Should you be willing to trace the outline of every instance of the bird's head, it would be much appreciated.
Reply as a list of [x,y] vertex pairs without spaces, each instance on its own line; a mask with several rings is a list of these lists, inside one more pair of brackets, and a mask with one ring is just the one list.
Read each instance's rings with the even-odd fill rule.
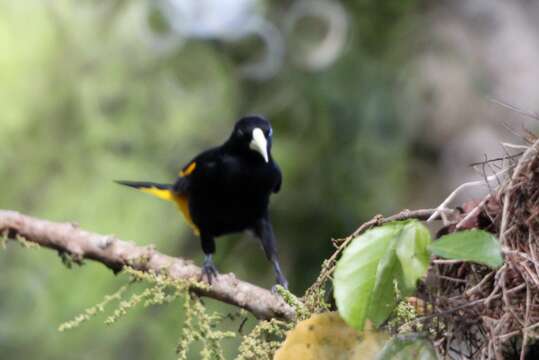
[[246,150],[256,152],[263,158],[265,162],[269,162],[272,139],[272,128],[270,123],[262,117],[258,116],[246,116],[237,121],[229,140],[228,141],[231,145],[244,151]]

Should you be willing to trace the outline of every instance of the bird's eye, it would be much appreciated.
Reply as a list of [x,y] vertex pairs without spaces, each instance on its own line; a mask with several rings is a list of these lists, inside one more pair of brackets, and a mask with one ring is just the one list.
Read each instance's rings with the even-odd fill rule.
[[236,131],[236,132],[239,137],[243,137],[244,135],[244,134],[243,130],[239,129]]

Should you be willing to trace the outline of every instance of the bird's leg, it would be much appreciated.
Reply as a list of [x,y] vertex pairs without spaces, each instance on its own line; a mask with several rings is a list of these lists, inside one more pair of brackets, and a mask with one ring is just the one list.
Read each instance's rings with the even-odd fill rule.
[[211,285],[212,283],[213,278],[218,276],[218,272],[213,262],[212,258],[212,254],[206,254],[204,260],[202,271],[203,275],[202,276],[203,278],[204,274],[207,278],[209,284]]
[[205,255],[205,256],[202,268],[201,279],[202,281],[205,276],[209,284],[212,285],[213,278],[217,278],[218,272],[213,262],[212,258],[212,254],[215,253],[215,242],[213,237],[205,234],[201,234],[201,241],[202,249]]
[[273,266],[276,278],[277,284],[282,286],[286,289],[288,289],[288,282],[282,272],[279,261],[277,251],[275,238],[271,224],[267,218],[262,218],[256,225],[254,231],[256,235],[260,238],[266,256],[271,262]]
[[279,285],[288,290],[288,282],[284,275],[283,274],[280,268],[280,265],[277,256],[274,257],[269,260],[273,263],[274,271],[276,276],[276,280],[277,284],[272,287],[272,292],[274,293],[278,292],[276,290],[276,286]]

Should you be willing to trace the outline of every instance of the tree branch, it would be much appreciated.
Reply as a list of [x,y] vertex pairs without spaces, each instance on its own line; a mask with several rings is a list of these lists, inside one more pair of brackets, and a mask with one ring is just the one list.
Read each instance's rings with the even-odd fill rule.
[[[76,225],[69,223],[57,223],[31,217],[12,211],[0,210],[0,234],[4,234],[11,238],[20,235],[30,242],[36,243],[41,246],[69,254],[76,260],[90,259],[101,263],[116,272],[121,271],[124,266],[128,265],[138,270],[145,271],[167,271],[170,277],[177,280],[197,281],[201,275],[201,269],[191,261],[162,254],[150,247],[144,247],[109,236],[92,233],[81,229]],[[200,295],[212,298],[244,309],[252,313],[259,319],[279,318],[291,321],[295,316],[294,310],[277,295],[265,289],[237,279],[233,273],[219,275],[207,289],[201,289],[193,287],[192,291]]]

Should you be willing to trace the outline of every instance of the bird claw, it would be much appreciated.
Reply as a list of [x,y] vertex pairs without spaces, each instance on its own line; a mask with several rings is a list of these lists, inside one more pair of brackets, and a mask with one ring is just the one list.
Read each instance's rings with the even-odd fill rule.
[[211,258],[209,256],[205,258],[200,278],[201,282],[205,276],[209,285],[212,285],[213,279],[218,277],[218,272]]
[[283,276],[282,272],[279,270],[277,273],[276,280],[278,285],[280,285],[287,290],[288,290],[288,283],[287,279]]
[[271,289],[272,293],[274,294],[278,294],[277,287],[277,286],[281,286],[286,290],[288,290],[288,281],[283,277],[278,277],[277,280],[277,284],[274,285]]

